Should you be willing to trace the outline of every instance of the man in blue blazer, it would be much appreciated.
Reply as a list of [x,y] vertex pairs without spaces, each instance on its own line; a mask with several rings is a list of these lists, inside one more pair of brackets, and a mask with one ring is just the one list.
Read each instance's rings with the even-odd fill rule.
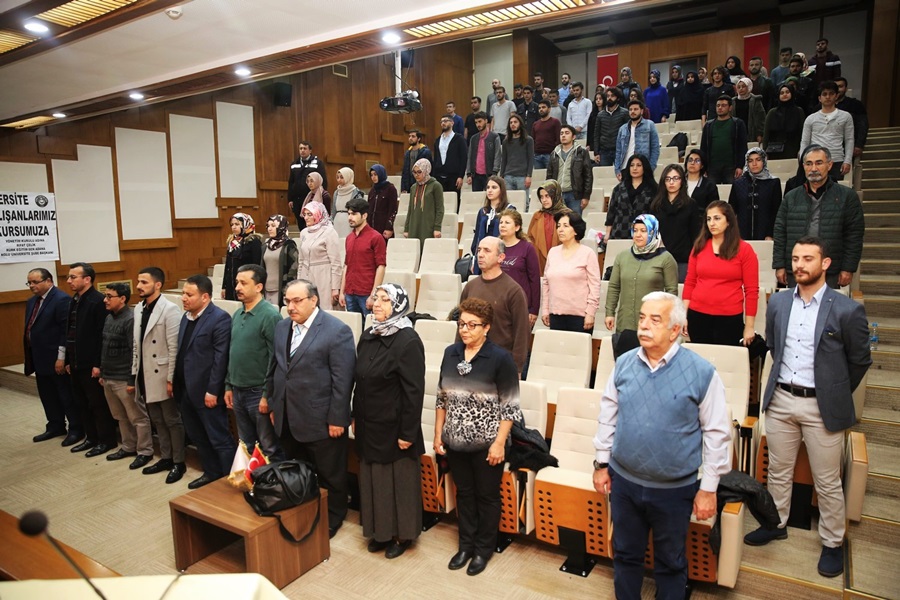
[[766,340],[773,357],[773,367],[767,383],[762,406],[764,412],[769,453],[768,486],[782,520],[778,529],[770,530],[761,528],[745,536],[745,544],[763,545],[771,541],[787,538],[786,526],[790,510],[793,473],[801,440],[806,444],[820,511],[818,528],[823,547],[818,564],[819,574],[832,578],[843,571],[843,543],[846,521],[841,469],[845,431],[856,423],[852,393],[860,383],[872,362],[868,340],[868,323],[863,306],[826,285],[825,273],[831,262],[825,242],[817,237],[807,236],[799,239],[792,251],[792,269],[797,285],[789,292],[776,294],[770,299],[767,310]]
[[70,297],[54,285],[53,275],[46,269],[38,268],[28,272],[27,284],[33,295],[26,303],[24,345],[24,372],[26,376],[35,374],[38,391],[45,413],[47,424],[44,432],[33,437],[33,442],[39,442],[66,435],[62,446],[72,446],[85,437],[80,415],[71,393],[69,377],[65,370],[64,352]]
[[345,518],[348,504],[347,461],[348,428],[350,424],[350,402],[356,360],[354,340],[350,328],[340,320],[318,309],[319,294],[314,284],[303,279],[288,284],[285,296],[289,317],[275,325],[274,349],[266,384],[266,396],[276,434],[280,435],[285,453],[289,458],[305,460],[315,465],[320,483],[328,492],[329,518],[329,536],[334,536]]
[[229,473],[236,449],[236,443],[230,431],[224,397],[232,321],[229,315],[211,302],[212,282],[206,275],[195,275],[188,278],[182,290],[182,300],[186,311],[182,317],[178,334],[178,348],[173,386],[175,398],[179,404],[186,432],[198,449],[204,473],[187,485],[191,489],[197,489]]

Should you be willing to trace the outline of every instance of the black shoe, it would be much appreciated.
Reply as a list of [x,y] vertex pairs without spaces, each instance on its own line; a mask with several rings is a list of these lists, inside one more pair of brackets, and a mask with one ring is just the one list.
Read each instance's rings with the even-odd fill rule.
[[329,539],[334,538],[336,534],[343,524],[341,523],[336,526],[332,527],[329,527]]
[[472,553],[464,551],[459,551],[452,557],[448,565],[448,569],[453,570],[458,570],[466,566],[466,565],[472,557]]
[[70,432],[61,443],[61,446],[65,447],[70,446],[78,442],[83,439],[84,435],[83,434],[75,433]]
[[66,431],[58,432],[53,432],[49,430],[44,430],[46,431],[33,437],[33,442],[37,443],[58,437],[66,436]]
[[213,478],[205,474],[198,478],[192,481],[188,484],[188,488],[193,490],[204,486],[210,483],[215,480]]
[[744,543],[753,546],[762,546],[767,544],[772,541],[779,540],[783,540],[787,539],[788,535],[786,528],[767,529],[760,527],[744,536]]
[[137,453],[134,451],[126,451],[122,448],[114,453],[110,454],[106,456],[106,460],[111,461],[115,461],[123,459],[127,457],[137,456]]
[[85,439],[84,441],[77,445],[72,447],[70,450],[73,453],[83,452],[89,450],[98,444],[90,440]]
[[173,468],[174,462],[170,459],[161,459],[149,467],[145,467],[141,472],[146,475],[159,473],[168,471]]
[[830,578],[840,575],[843,571],[843,551],[842,547],[831,548],[823,546],[818,564],[818,571],[821,576]]
[[113,446],[101,443],[95,446],[85,454],[86,458],[90,458],[104,454],[110,451]]
[[368,552],[373,553],[384,551],[389,546],[392,544],[392,541],[379,542],[373,538],[373,539],[368,542],[367,548]]
[[410,547],[412,540],[399,541],[392,541],[385,551],[385,558],[392,559],[399,557]]
[[129,464],[129,469],[134,470],[144,467],[148,463],[152,460],[152,455],[139,455]]
[[186,471],[186,467],[184,463],[175,463],[169,472],[166,478],[166,484],[172,484],[177,482],[181,480]]
[[478,555],[474,555],[466,570],[466,574],[470,576],[474,576],[479,574],[484,571],[487,565],[488,560]]

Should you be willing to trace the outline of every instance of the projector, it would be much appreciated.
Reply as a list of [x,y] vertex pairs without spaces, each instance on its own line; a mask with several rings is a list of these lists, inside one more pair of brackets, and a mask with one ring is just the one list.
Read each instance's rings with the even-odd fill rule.
[[421,103],[418,99],[418,94],[414,91],[392,97],[385,97],[380,102],[380,110],[395,114],[404,114],[418,111],[422,109]]

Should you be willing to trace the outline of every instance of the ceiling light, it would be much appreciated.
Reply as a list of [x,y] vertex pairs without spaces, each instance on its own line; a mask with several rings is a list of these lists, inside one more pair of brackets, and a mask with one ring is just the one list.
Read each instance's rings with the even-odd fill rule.
[[251,75],[251,70],[245,67],[241,67],[234,70],[235,74],[239,76],[247,76]]
[[129,97],[134,100],[142,100],[144,99],[144,95],[138,92],[134,92],[129,94]]
[[400,42],[402,38],[398,34],[393,32],[389,32],[382,36],[382,41],[388,44],[396,44]]
[[34,33],[46,33],[50,30],[47,26],[37,22],[31,21],[24,24],[25,29]]
[[56,113],[52,113],[52,115],[54,118],[61,119],[66,117],[67,116],[65,113],[59,112],[54,112]]

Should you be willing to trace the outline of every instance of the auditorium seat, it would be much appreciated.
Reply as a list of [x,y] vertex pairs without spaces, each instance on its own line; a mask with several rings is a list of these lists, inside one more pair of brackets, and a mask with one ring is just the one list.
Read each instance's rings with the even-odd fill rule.
[[433,442],[435,435],[435,403],[440,373],[439,369],[427,368],[425,378],[425,389],[421,424],[425,446],[425,452],[420,459],[423,511],[438,514],[451,512],[455,507],[456,492],[452,477],[444,464],[443,468],[433,449]]
[[394,229],[395,237],[390,239],[398,239],[403,238],[403,232],[407,217],[407,212],[405,212],[406,205],[402,203],[400,205],[400,209],[397,214],[394,221]]
[[165,297],[174,304],[181,309],[183,308],[182,294],[174,292],[167,291],[160,294]]
[[459,211],[460,216],[464,216],[471,212],[476,212],[478,208],[482,207],[485,199],[485,192],[462,191],[461,194],[461,201]]
[[542,169],[534,168],[532,172],[532,189],[536,195],[537,189],[547,178],[547,169],[545,168]]
[[592,334],[592,338],[597,340],[611,337],[615,332],[607,329],[605,325],[605,308],[608,291],[609,281],[601,281],[599,296],[599,302],[597,311],[595,315],[595,319]]
[[235,300],[227,300],[219,298],[213,298],[213,303],[220,308],[224,310],[231,316],[232,316],[244,305],[240,302]]
[[422,247],[422,253],[418,270],[418,274],[431,273],[448,274],[453,272],[456,261],[459,257],[458,241],[455,235],[451,237],[433,238],[426,239]]
[[390,182],[396,187],[398,191],[400,190],[402,178],[402,175],[389,175],[386,179]]
[[324,312],[327,313],[349,326],[353,334],[354,341],[354,345],[357,345],[363,330],[363,319],[361,314],[356,312],[346,311],[325,310]]
[[415,325],[415,329],[424,345],[426,365],[431,368],[440,368],[443,358],[445,349],[456,341],[457,327],[456,321],[418,319]]
[[760,293],[771,292],[777,287],[776,270],[772,268],[772,263],[774,251],[774,242],[771,240],[747,240],[756,253],[759,264],[759,279]]
[[459,234],[458,216],[456,212],[447,211],[445,210],[441,227],[441,234],[443,238],[458,240]]
[[444,191],[443,194],[444,206],[445,212],[455,212],[457,208],[457,192],[452,191],[450,192]]
[[387,264],[386,268],[393,271],[409,271],[414,272],[418,271],[420,259],[421,247],[420,240],[413,238],[395,237],[388,240],[386,255]]
[[615,365],[615,358],[612,337],[601,340],[599,348],[597,362],[595,369],[595,380],[593,389],[603,392]]
[[526,202],[525,194],[525,190],[507,190],[508,203],[516,207],[517,210],[524,211]]
[[660,149],[660,154],[658,160],[658,165],[679,164],[678,147],[671,147],[665,146]]
[[417,280],[415,270],[397,270],[389,268],[384,272],[383,283],[391,283],[399,285],[405,289],[409,298],[410,310],[415,307],[417,295]]
[[595,184],[599,180],[606,180],[604,181],[613,180],[617,180],[613,166],[593,166],[592,171]]
[[446,320],[451,310],[458,305],[461,291],[461,280],[458,274],[448,272],[446,273],[426,273],[421,275],[420,283],[416,305],[416,312],[425,314],[429,314],[439,320]]
[[539,329],[534,332],[531,358],[527,375],[527,382],[542,383],[547,387],[548,415],[548,424],[544,436],[551,437],[559,389],[565,386],[588,387],[592,364],[592,337],[581,333],[543,329]]
[[729,200],[732,187],[732,184],[717,184],[716,186],[718,191],[719,199],[726,202]]
[[617,239],[613,240],[608,240],[604,260],[604,276],[606,270],[614,265],[616,256],[620,253],[630,251],[633,245],[633,241],[629,239]]
[[[507,462],[501,482],[501,495],[502,509],[500,525],[500,531],[507,534],[530,534],[535,528],[534,501],[535,472],[525,468],[516,473],[510,472]],[[546,427],[547,413],[546,388],[543,384],[524,381],[520,383],[520,405],[526,427],[543,433]]]
[[767,161],[767,167],[770,173],[775,177],[777,177],[783,182],[797,174],[799,164],[797,159],[771,159]]

